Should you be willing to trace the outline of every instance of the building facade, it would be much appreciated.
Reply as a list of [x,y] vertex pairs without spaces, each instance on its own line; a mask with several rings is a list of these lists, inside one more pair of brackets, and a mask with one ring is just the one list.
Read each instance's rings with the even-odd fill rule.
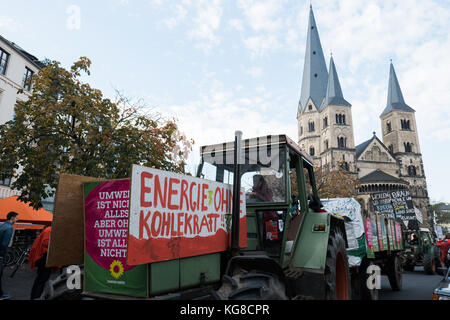
[[[31,94],[32,88],[31,78],[41,70],[43,65],[37,58],[24,50],[14,43],[6,39],[0,35],[0,125],[14,119],[14,107],[17,101],[26,101]],[[19,192],[10,188],[12,181],[7,175],[0,179],[0,198],[4,198],[19,194]],[[18,93],[19,89],[23,89],[23,93]]]
[[336,66],[331,56],[328,70],[327,68],[312,7],[310,7],[305,58],[300,99],[297,113],[299,145],[313,157],[316,166],[331,170],[345,169],[361,182],[359,192],[363,194],[402,189],[409,189],[415,207],[422,212],[424,219],[423,226],[429,226],[431,217],[430,206],[415,116],[415,110],[406,104],[393,65],[391,61],[388,85],[387,104],[380,116],[382,131],[382,141],[374,133],[370,139],[355,146],[352,106],[344,97]]

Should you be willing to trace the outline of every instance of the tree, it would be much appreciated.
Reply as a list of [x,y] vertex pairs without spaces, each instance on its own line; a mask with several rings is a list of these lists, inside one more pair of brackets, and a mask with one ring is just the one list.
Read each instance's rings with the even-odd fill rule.
[[443,202],[439,202],[431,205],[431,211],[436,213],[436,220],[437,224],[449,224],[450,222],[450,204],[448,203]]
[[164,120],[149,114],[141,103],[135,103],[119,94],[114,102],[103,96],[101,91],[93,88],[80,80],[83,73],[90,75],[91,60],[82,56],[69,70],[63,69],[58,61],[47,61],[46,65],[33,80],[34,88],[29,100],[16,103],[14,119],[0,126],[0,171],[3,177],[13,177],[12,188],[21,191],[19,200],[29,202],[36,208],[42,207],[41,199],[54,194],[47,186],[54,190],[57,186],[59,173],[65,173],[109,179],[117,179],[129,177],[132,163],[175,172],[184,172],[185,161],[192,148],[193,142],[180,133],[175,120]]
[[316,185],[319,197],[322,198],[340,198],[353,197],[357,195],[359,184],[358,180],[347,171],[344,167],[345,163],[344,163],[336,170],[331,171],[325,168],[320,168],[316,167],[315,170]]
[[[331,171],[327,169],[316,166],[314,169],[314,173],[317,191],[320,198],[324,199],[329,198],[343,198],[356,196],[358,191],[359,183],[348,171],[344,169],[343,163],[339,168],[339,169]],[[291,189],[293,194],[298,195],[298,190],[295,170],[291,170]],[[308,194],[312,194],[312,188],[309,179],[308,171],[305,168],[304,172],[306,179]]]

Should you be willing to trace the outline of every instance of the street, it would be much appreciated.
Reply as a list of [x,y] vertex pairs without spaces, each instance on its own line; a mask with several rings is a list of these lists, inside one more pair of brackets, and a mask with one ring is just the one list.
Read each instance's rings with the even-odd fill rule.
[[387,276],[382,276],[381,283],[381,289],[379,293],[379,300],[432,300],[433,291],[442,279],[442,276],[436,274],[434,275],[429,275],[425,274],[422,267],[415,267],[415,272],[403,271],[403,287],[401,291],[393,291],[390,286]]
[[[379,293],[379,300],[431,300],[432,298],[433,291],[442,278],[440,275],[426,275],[423,271],[423,267],[416,267],[414,272],[403,271],[403,289],[398,292],[391,290],[387,276],[382,276],[381,283],[381,289]],[[12,300],[28,300],[29,298],[34,279],[36,275],[36,270],[32,271],[29,268],[28,264],[24,264],[11,280],[10,276],[14,269],[10,268],[5,268],[5,272],[3,278],[4,291],[12,295]],[[57,276],[59,274],[53,274],[52,278]]]

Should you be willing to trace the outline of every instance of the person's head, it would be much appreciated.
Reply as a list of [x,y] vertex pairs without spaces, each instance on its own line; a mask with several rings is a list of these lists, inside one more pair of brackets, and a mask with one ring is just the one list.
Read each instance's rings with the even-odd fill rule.
[[259,175],[257,174],[253,176],[253,184],[254,186],[259,184],[260,183],[264,181],[264,179],[262,175]]
[[7,215],[7,221],[11,223],[12,224],[16,223],[16,222],[18,219],[18,213],[14,212],[9,212]]
[[446,239],[450,239],[450,232],[447,232],[446,235]]

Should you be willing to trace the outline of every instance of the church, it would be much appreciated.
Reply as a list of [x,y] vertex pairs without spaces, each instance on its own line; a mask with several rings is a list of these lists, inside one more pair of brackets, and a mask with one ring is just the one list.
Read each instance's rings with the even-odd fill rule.
[[388,83],[387,106],[380,106],[381,139],[374,133],[367,132],[371,138],[359,145],[355,145],[352,110],[352,104],[345,99],[332,55],[327,68],[312,7],[310,7],[305,58],[301,88],[301,92],[297,115],[298,127],[298,141],[300,146],[309,153],[314,160],[316,166],[329,170],[345,169],[360,182],[359,194],[363,194],[404,189],[409,189],[415,207],[423,213],[423,227],[430,225],[431,210],[415,118],[415,110],[405,102],[394,67],[391,60]]

